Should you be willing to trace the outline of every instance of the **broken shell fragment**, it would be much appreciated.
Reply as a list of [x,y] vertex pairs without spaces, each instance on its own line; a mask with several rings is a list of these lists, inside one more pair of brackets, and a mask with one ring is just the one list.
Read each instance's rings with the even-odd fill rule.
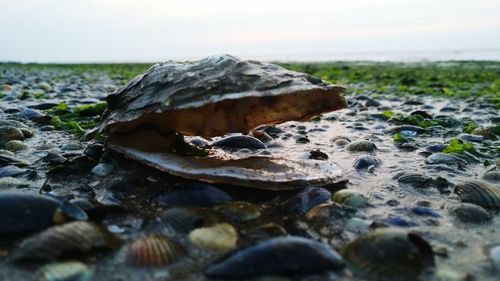
[[344,267],[344,262],[341,256],[334,250],[327,245],[314,240],[301,237],[289,236],[282,236],[258,242],[244,248],[236,250],[232,253],[211,265],[205,271],[205,275],[209,277],[227,279],[233,279],[246,278],[264,275],[284,274],[291,275],[296,274],[317,273],[329,270],[337,270]]
[[235,248],[238,238],[238,234],[235,228],[231,225],[227,223],[223,223],[208,227],[198,228],[189,233],[189,237],[190,241],[199,246],[209,248],[223,250],[229,250]]
[[127,262],[135,266],[146,267],[157,267],[167,265],[172,263],[185,256],[186,252],[181,245],[165,236],[160,234],[151,234],[134,241],[127,246]]
[[90,222],[82,221],[76,221],[59,226],[55,226],[35,235],[23,240],[12,256],[12,260],[55,260],[65,254],[78,252],[82,253],[86,253],[99,248],[107,248],[116,249],[121,245],[121,241],[115,236],[102,226]]

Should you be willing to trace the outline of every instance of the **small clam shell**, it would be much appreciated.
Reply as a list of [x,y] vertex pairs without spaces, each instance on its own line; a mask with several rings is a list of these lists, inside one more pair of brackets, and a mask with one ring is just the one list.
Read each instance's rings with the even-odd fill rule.
[[209,248],[223,250],[229,250],[235,248],[237,243],[238,238],[238,234],[235,228],[231,225],[227,223],[220,223],[222,224],[217,224],[211,227],[207,227],[199,228],[194,230],[189,233],[189,237],[190,241],[199,246]]
[[10,234],[42,230],[53,225],[59,218],[64,219],[69,218],[83,220],[87,220],[87,214],[80,208],[70,203],[60,201],[52,197],[34,194],[19,192],[0,192],[0,235],[5,234]]
[[244,248],[237,250],[211,265],[205,271],[205,275],[209,277],[229,279],[238,279],[266,275],[287,274],[285,275],[312,273],[317,273],[329,270],[337,270],[343,268],[344,262],[341,256],[334,250],[327,245],[314,240],[301,237],[289,236],[282,236],[258,242]]
[[480,223],[488,221],[492,219],[492,215],[488,211],[482,207],[475,204],[465,203],[461,203],[457,204],[446,206],[450,214],[454,215],[458,219],[463,222],[470,223]]
[[75,252],[86,253],[92,250],[100,248],[106,248],[117,249],[121,243],[119,239],[102,226],[92,223],[84,221],[78,221],[52,227],[42,232],[28,238],[23,241],[13,254],[12,259],[17,260],[54,260],[69,252],[73,253]]
[[379,278],[392,277],[396,278],[409,277],[414,277],[427,267],[434,265],[434,255],[431,246],[422,238],[416,234],[394,229],[379,229],[361,236],[346,245],[342,252],[344,258],[351,263],[354,268],[365,274]]
[[424,175],[418,174],[414,174],[410,173],[408,174],[404,174],[400,176],[397,180],[400,184],[404,184],[409,185],[416,188],[427,188],[431,186],[433,182],[432,178]]
[[308,187],[303,190],[287,201],[284,205],[285,209],[299,215],[303,215],[316,206],[320,204],[326,203],[330,201],[332,196],[330,191],[324,188],[318,187]]
[[344,147],[349,151],[356,152],[362,152],[360,151],[368,152],[372,152],[376,150],[377,148],[375,144],[367,140],[363,140],[362,139],[351,142]]
[[460,183],[455,186],[454,193],[458,195],[462,202],[468,203],[472,203],[483,207],[487,209],[489,208],[496,209],[500,208],[500,189],[485,182],[477,180],[469,180]]
[[337,191],[333,196],[333,201],[342,204],[352,207],[357,208],[362,208],[367,206],[369,202],[368,198],[360,192],[348,189],[344,189]]
[[167,265],[185,256],[186,252],[181,245],[165,236],[160,234],[150,234],[131,243],[127,246],[127,262],[135,266],[148,267],[157,267]]
[[196,228],[212,225],[220,220],[219,216],[205,209],[187,208],[171,208],[166,210],[159,214],[160,220],[170,229],[177,233],[184,234],[188,233],[192,230]]
[[245,221],[252,220],[258,218],[261,214],[260,207],[254,204],[244,201],[233,201],[217,206],[215,210],[221,213],[229,218],[233,220],[240,221]]
[[43,266],[36,271],[35,276],[35,280],[38,281],[87,281],[91,279],[93,275],[93,270],[88,266],[80,262],[72,261],[64,262],[54,263]]

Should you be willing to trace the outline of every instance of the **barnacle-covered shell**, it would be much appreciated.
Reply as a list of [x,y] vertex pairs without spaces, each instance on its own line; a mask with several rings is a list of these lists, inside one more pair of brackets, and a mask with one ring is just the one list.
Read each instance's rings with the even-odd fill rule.
[[414,277],[427,267],[434,265],[434,255],[431,246],[422,238],[417,234],[394,229],[379,229],[361,236],[346,245],[342,252],[344,258],[351,263],[354,268],[365,274],[378,278],[384,278],[388,277],[395,278]]
[[489,208],[496,209],[500,208],[500,188],[494,186],[482,181],[476,180],[467,180],[456,185],[454,191],[455,194],[458,194],[462,202],[471,203],[481,206],[487,209]]
[[70,252],[72,253],[76,252],[85,253],[98,248],[106,248],[117,249],[121,243],[119,239],[102,226],[90,222],[82,221],[77,221],[58,226],[54,226],[40,233],[34,235],[22,241],[22,242],[13,254],[12,259],[17,260],[54,260]]
[[227,223],[221,223],[210,227],[206,227],[198,228],[194,230],[189,233],[189,237],[190,241],[199,246],[209,248],[223,250],[229,250],[235,248],[238,238],[238,234],[235,228],[231,225]]
[[151,234],[140,238],[131,243],[127,247],[127,262],[135,266],[148,267],[157,267],[167,265],[172,263],[186,255],[186,251],[180,244],[161,234]]
[[93,271],[90,267],[83,263],[75,261],[69,261],[67,262],[53,263],[45,265],[38,269],[35,275],[35,280],[38,281],[87,281],[91,279],[93,275]]
[[352,207],[357,208],[361,208],[365,207],[368,203],[368,198],[360,192],[349,189],[343,189],[334,193],[333,197],[333,201],[337,203],[346,205]]
[[63,221],[57,221],[66,218],[81,220],[87,219],[86,213],[78,207],[69,203],[64,203],[54,198],[47,196],[18,192],[9,192],[0,192],[0,235],[42,230],[54,224]]
[[344,262],[341,256],[334,250],[327,245],[314,240],[301,237],[289,236],[282,236],[258,242],[244,248],[236,250],[232,253],[211,265],[205,271],[206,276],[215,278],[234,279],[247,278],[261,275],[318,273],[329,270],[337,270],[343,268]]
[[324,112],[345,108],[347,105],[342,93],[346,90],[305,74],[289,71],[277,65],[252,61],[245,61],[229,55],[220,55],[193,62],[168,62],[154,65],[145,73],[134,78],[124,87],[107,97],[108,108],[98,129],[112,135],[118,132],[129,132],[143,126],[154,127],[160,131],[177,131],[186,135],[215,136],[233,132],[247,133],[251,129],[263,124],[281,123],[286,121],[307,119]]

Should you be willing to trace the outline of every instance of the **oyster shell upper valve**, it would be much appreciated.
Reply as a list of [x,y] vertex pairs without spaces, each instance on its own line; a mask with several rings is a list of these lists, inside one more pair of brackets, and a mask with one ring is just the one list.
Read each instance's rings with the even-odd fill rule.
[[108,96],[108,109],[103,115],[97,131],[109,136],[107,143],[109,148],[141,162],[177,176],[209,182],[230,184],[276,190],[300,188],[312,184],[325,185],[344,180],[342,172],[338,165],[330,161],[303,160],[297,161],[274,156],[256,155],[245,156],[236,155],[212,146],[207,157],[183,156],[168,152],[176,140],[175,136],[199,136],[207,138],[233,133],[247,133],[260,125],[280,123],[293,120],[307,120],[317,115],[347,107],[343,87],[333,85],[303,73],[293,72],[273,64],[242,60],[230,55],[220,55],[193,62],[167,62],[153,65],[149,70],[129,81],[127,85]]

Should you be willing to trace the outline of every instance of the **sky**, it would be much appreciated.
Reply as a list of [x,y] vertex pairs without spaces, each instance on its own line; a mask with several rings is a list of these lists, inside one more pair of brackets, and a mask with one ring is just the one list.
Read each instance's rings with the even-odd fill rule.
[[483,51],[500,53],[500,0],[420,0],[416,1],[398,0],[310,0],[306,1],[256,0],[249,1],[227,0],[65,0],[0,0],[0,61],[40,62],[153,62],[174,59],[197,59],[215,54],[228,53],[245,58],[303,60],[325,57],[332,59],[350,56],[375,56],[383,54],[408,54],[433,51],[464,51],[466,57],[469,52]]

